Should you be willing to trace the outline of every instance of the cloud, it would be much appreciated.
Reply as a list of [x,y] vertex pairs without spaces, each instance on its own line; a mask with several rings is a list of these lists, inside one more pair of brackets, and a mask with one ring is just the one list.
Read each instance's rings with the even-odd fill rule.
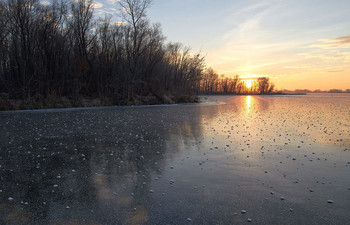
[[92,2],[92,7],[96,9],[104,7],[102,6],[104,5],[100,2],[94,2],[93,4]]
[[48,1],[41,1],[40,4],[47,6],[52,4]]
[[118,10],[113,8],[99,8],[95,10],[95,12],[96,16],[101,17],[109,16],[113,16],[118,13]]
[[347,71],[345,70],[333,70],[329,71],[326,72],[330,73],[339,73]]
[[324,48],[322,49],[340,48],[350,48],[350,35],[346,35],[340,37],[328,39],[322,39],[319,41],[320,43],[313,44],[309,47]]
[[128,22],[122,21],[114,21],[113,25],[118,26],[125,26],[127,23]]
[[350,35],[345,35],[347,36],[344,36],[332,39],[334,40],[334,41],[340,44],[350,44]]
[[313,65],[309,64],[297,64],[295,65],[290,65],[284,66],[284,68],[289,69],[301,69],[303,70],[308,69],[313,67]]
[[114,4],[120,1],[121,0],[107,0],[108,3],[113,4]]

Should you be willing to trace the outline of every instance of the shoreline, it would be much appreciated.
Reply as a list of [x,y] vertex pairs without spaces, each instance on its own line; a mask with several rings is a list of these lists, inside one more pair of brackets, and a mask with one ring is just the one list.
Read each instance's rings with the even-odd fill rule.
[[128,106],[140,106],[163,105],[170,105],[182,103],[199,103],[200,101],[198,96],[183,95],[176,97],[170,95],[156,96],[152,95],[146,96],[135,96],[132,100],[128,101],[124,101],[117,103],[113,103],[112,99],[106,98],[76,97],[65,97],[49,96],[45,98],[42,97],[38,98],[34,97],[28,100],[22,99],[11,99],[0,95],[0,111],[16,111],[39,110],[62,109],[91,108],[107,107]]
[[211,96],[302,96],[309,95],[306,93],[282,93],[260,94],[225,94],[221,93],[213,94],[203,94],[205,93],[193,96],[185,95],[178,97],[164,95],[160,97],[154,96],[137,96],[131,101],[125,101],[124,104],[114,104],[110,99],[104,98],[78,97],[59,97],[49,96],[45,98],[33,98],[29,100],[3,98],[4,95],[0,95],[0,112],[17,111],[44,110],[67,109],[87,109],[91,108],[114,107],[142,106],[167,105],[172,105],[186,103],[206,103],[205,98]]

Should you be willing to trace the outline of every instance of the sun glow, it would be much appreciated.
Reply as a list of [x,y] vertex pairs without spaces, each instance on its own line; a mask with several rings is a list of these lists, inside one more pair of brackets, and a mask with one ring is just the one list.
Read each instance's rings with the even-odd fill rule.
[[251,88],[252,86],[252,80],[246,80],[245,84],[247,88]]

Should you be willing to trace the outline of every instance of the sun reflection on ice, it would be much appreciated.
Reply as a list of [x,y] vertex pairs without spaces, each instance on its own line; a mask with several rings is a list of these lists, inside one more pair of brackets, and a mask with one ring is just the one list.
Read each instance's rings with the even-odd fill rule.
[[245,99],[245,115],[246,119],[251,120],[253,115],[252,114],[253,109],[255,102],[255,101],[254,97],[250,96],[246,96]]
[[251,96],[247,96],[246,99],[246,107],[247,111],[250,111],[251,108],[252,98]]

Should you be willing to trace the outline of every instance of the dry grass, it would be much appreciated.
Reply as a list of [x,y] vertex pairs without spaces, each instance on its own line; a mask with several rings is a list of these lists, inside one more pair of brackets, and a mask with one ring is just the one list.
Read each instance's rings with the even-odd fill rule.
[[0,110],[25,110],[38,109],[61,108],[84,107],[90,107],[109,106],[113,105],[112,102],[107,99],[103,99],[91,98],[93,99],[85,98],[75,98],[59,97],[52,95],[50,95],[45,98],[41,96],[35,96],[31,99],[23,100],[10,99],[5,95],[0,94]]
[[[8,94],[4,93],[0,93],[0,110],[25,110],[40,109],[61,108],[84,107],[91,107],[110,106],[115,105],[112,100],[104,98],[104,99],[95,98],[75,97],[61,97],[54,95],[48,95],[46,98],[40,95],[36,95],[29,99],[24,100],[22,99],[10,99]],[[136,96],[128,101],[122,102],[121,106],[122,105],[149,105],[166,104],[185,103],[189,103],[200,102],[197,96],[184,95],[177,97],[170,95],[157,96],[151,95],[147,96]]]

